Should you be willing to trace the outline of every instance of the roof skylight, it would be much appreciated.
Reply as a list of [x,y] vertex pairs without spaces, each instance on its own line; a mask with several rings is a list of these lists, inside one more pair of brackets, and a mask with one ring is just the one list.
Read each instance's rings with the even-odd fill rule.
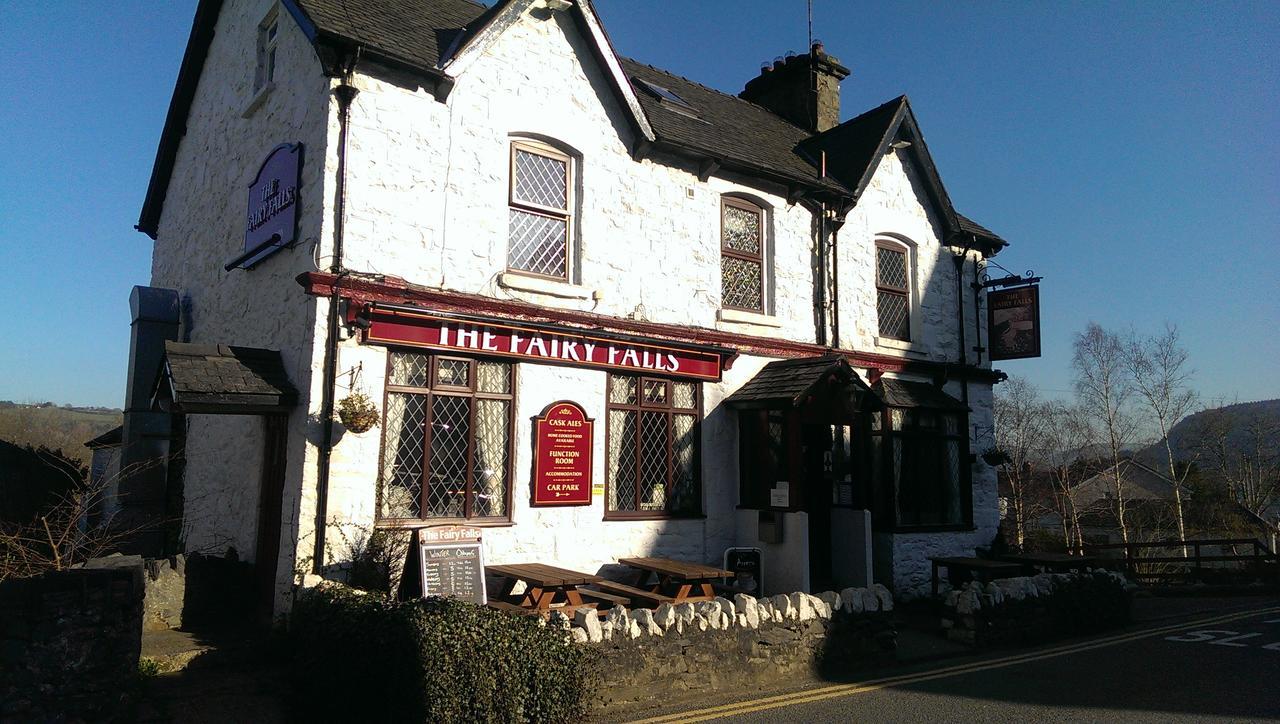
[[666,88],[646,80],[639,78],[632,79],[642,88],[661,101],[670,103],[691,111],[696,109],[681,97],[672,91]]

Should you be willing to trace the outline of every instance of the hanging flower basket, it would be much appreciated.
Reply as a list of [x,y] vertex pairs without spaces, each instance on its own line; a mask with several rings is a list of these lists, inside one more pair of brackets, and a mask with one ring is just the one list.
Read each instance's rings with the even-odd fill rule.
[[379,416],[377,408],[367,395],[361,392],[355,392],[339,401],[337,408],[338,418],[349,431],[357,434],[366,432],[379,424]]
[[1005,452],[996,448],[990,448],[981,453],[981,457],[986,464],[992,467],[996,467],[1011,462],[1010,456]]

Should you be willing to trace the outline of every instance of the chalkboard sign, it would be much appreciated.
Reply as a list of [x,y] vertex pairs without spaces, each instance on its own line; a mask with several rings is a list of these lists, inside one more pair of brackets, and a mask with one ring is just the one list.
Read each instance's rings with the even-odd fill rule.
[[421,581],[423,596],[440,596],[468,601],[483,605],[487,603],[482,545],[478,539],[469,540],[455,534],[440,535],[431,529],[426,529],[420,533],[419,553]]
[[733,586],[744,592],[759,596],[763,587],[761,550],[757,548],[730,548],[725,551],[724,562],[724,569],[734,572]]

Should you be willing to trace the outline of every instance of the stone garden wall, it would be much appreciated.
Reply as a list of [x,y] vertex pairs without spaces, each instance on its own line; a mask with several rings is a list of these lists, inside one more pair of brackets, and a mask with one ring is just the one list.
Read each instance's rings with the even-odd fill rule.
[[1122,574],[1098,569],[1082,573],[1038,575],[995,580],[986,584],[971,581],[962,588],[948,592],[943,601],[942,626],[948,639],[976,646],[1027,643],[1047,640],[1072,634],[1104,630],[1124,625],[1130,621],[1131,586]]
[[104,568],[83,568],[49,573],[33,578],[0,583],[0,722],[106,721],[122,714],[136,676],[140,651],[144,590],[142,566],[137,564]]
[[590,610],[580,610],[573,620],[556,611],[548,625],[565,627],[574,640],[595,648],[601,655],[599,705],[625,705],[651,701],[658,691],[667,700],[728,688],[771,686],[816,677],[831,677],[858,667],[893,662],[896,645],[892,596],[881,585],[820,594],[792,593],[757,599],[744,594],[695,603],[665,604],[654,610],[614,607],[602,620]]

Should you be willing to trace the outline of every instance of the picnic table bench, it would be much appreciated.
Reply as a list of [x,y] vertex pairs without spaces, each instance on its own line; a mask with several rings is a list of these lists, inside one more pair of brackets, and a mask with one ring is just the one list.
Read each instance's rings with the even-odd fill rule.
[[[647,592],[652,596],[662,596],[658,603],[709,600],[716,597],[712,582],[733,576],[733,572],[705,565],[655,557],[619,558],[620,563],[638,571],[635,587],[625,587],[633,591]],[[613,584],[615,589],[622,584]]]
[[1001,560],[1020,564],[1026,569],[1032,571],[1039,569],[1052,572],[1080,570],[1098,565],[1098,558],[1091,556],[1082,556],[1063,553],[1038,552],[1033,553],[1009,554],[1001,556]]
[[1019,563],[992,560],[973,557],[931,557],[932,569],[931,583],[933,597],[937,598],[939,590],[939,568],[946,568],[949,575],[954,572],[966,572],[981,582],[985,583],[997,578],[1014,577],[1023,574],[1023,565]]
[[[490,565],[485,567],[487,573],[504,579],[500,600],[546,614],[552,607],[565,606],[574,608],[595,605],[583,602],[580,586],[603,581],[601,577],[538,563]],[[523,593],[515,595],[514,590],[519,580],[527,584]]]

